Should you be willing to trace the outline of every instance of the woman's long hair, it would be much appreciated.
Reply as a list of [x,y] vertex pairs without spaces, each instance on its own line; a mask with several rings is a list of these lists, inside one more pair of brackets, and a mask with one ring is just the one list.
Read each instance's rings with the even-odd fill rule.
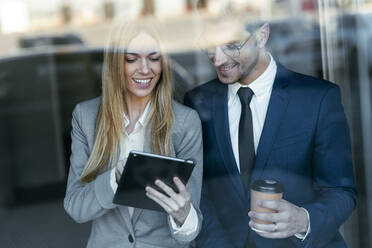
[[123,137],[124,121],[123,114],[125,109],[125,102],[124,95],[127,90],[126,86],[125,61],[125,51],[132,39],[142,32],[147,33],[157,41],[162,53],[161,61],[162,65],[162,72],[158,82],[152,92],[150,117],[151,123],[151,148],[153,153],[164,155],[169,155],[171,147],[171,133],[173,122],[173,113],[171,105],[172,94],[171,73],[168,58],[161,46],[159,31],[153,21],[150,20],[122,23],[118,28],[114,28],[110,36],[109,43],[104,52],[104,60],[102,80],[102,101],[100,105],[96,121],[95,138],[93,149],[82,173],[80,181],[83,183],[87,183],[95,179],[100,172],[115,167],[115,162],[119,156],[118,151],[119,137]]

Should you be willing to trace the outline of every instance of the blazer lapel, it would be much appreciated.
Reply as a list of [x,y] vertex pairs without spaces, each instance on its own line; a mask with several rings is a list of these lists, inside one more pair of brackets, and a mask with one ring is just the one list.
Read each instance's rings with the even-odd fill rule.
[[232,147],[230,135],[229,121],[228,116],[228,95],[227,97],[228,90],[228,86],[224,84],[220,83],[217,93],[213,95],[213,121],[215,129],[215,135],[220,152],[221,156],[222,156],[225,168],[228,173],[232,183],[236,189],[236,191],[242,200],[245,201],[244,189],[242,184],[237,166],[233,152]]
[[[145,137],[144,142],[144,146],[143,150],[144,152],[151,153],[151,121],[149,121],[146,126]],[[132,222],[133,224],[137,222],[138,218],[139,218],[143,211],[143,209],[139,208],[134,208],[133,214],[132,217]]]
[[119,210],[123,218],[125,223],[127,226],[129,230],[133,230],[133,226],[131,220],[129,212],[128,207],[124,206],[119,206]]
[[274,142],[282,123],[283,117],[286,112],[289,100],[288,91],[285,89],[288,84],[288,72],[285,68],[278,64],[277,74],[274,83],[271,95],[267,112],[263,129],[258,146],[256,160],[252,176],[252,181],[257,179],[261,177],[272,148]]
[[[133,228],[129,212],[128,207],[123,206],[119,206],[118,209],[123,218],[125,223],[127,226],[129,230],[133,230]],[[120,139],[119,138],[119,142],[117,150],[117,154],[121,155],[120,154],[121,150],[120,147],[121,147],[120,143]],[[120,158],[117,158],[115,163],[116,165],[119,159]]]

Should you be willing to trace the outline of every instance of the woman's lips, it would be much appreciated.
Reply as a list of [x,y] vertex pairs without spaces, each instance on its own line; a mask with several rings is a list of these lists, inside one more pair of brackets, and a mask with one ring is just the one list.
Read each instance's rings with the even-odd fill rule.
[[132,79],[134,83],[135,83],[137,87],[144,89],[149,87],[151,84],[152,78],[143,79],[133,78]]

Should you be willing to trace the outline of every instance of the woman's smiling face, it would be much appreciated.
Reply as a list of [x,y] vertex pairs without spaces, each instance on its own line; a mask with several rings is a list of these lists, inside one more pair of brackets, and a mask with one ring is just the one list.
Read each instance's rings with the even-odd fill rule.
[[127,88],[126,95],[127,97],[142,98],[150,99],[154,88],[158,82],[162,72],[162,61],[160,50],[157,41],[146,33],[141,32],[131,40],[127,48],[125,56],[125,63],[126,87]]

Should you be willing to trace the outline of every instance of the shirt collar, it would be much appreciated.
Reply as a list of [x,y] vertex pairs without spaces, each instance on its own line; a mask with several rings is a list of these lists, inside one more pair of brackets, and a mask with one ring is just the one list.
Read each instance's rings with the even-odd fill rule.
[[[149,114],[151,107],[151,101],[149,101],[146,106],[143,112],[138,120],[136,124],[137,126],[137,123],[143,127],[147,124],[150,118],[150,112]],[[123,114],[124,120],[124,124],[126,128],[128,126],[130,121],[129,120],[128,116],[124,113]]]
[[254,93],[255,96],[258,97],[267,92],[269,92],[273,85],[277,69],[277,66],[275,61],[271,55],[272,54],[269,54],[270,58],[270,62],[268,66],[264,72],[256,79],[247,86],[248,85],[243,85],[238,82],[231,84],[228,85],[228,93],[229,99],[231,99],[236,96],[237,93],[241,86],[242,87],[247,87],[251,88]]

